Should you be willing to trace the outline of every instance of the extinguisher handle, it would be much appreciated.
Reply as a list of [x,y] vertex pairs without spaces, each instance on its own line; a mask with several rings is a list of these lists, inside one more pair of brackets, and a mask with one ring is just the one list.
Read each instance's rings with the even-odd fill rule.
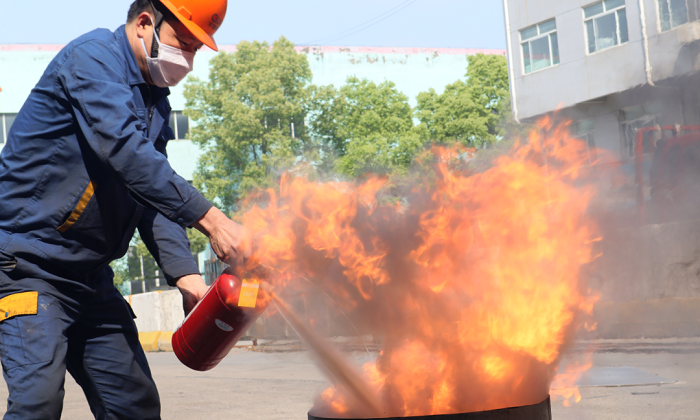
[[270,268],[263,264],[259,264],[258,266],[251,270],[249,270],[250,275],[251,274],[255,276],[254,277],[261,280],[266,280],[270,278],[271,272]]
[[271,269],[263,264],[259,264],[251,268],[247,268],[247,264],[243,266],[230,266],[228,270],[237,277],[241,279],[248,279],[250,278],[260,280],[269,280],[271,273]]

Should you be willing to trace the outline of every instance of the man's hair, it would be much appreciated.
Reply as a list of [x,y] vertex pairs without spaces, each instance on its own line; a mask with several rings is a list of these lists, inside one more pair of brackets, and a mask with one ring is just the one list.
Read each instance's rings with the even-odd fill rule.
[[127,19],[127,23],[129,23],[136,19],[141,13],[145,11],[153,13],[153,9],[152,9],[150,0],[135,0],[131,5],[128,12]]
[[[130,23],[138,17],[143,12],[149,12],[155,15],[153,8],[156,8],[156,11],[161,13],[164,20],[168,20],[175,19],[175,16],[164,6],[157,0],[134,0],[129,9],[127,17],[127,23]],[[153,22],[159,27],[159,22]]]

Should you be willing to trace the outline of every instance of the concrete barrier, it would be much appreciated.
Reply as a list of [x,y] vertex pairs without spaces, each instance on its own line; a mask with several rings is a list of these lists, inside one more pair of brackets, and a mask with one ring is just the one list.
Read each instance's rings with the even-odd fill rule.
[[184,320],[184,312],[182,306],[182,298],[179,290],[161,291],[132,295],[126,297],[136,316],[135,322],[139,332],[139,339],[144,351],[172,351],[171,340],[173,333]]
[[139,332],[139,340],[141,344],[143,349],[147,352],[158,351],[159,338],[162,332],[156,331],[154,332]]
[[160,335],[158,341],[158,351],[173,351],[172,344],[172,337],[175,332],[169,331],[163,331]]
[[[600,338],[611,339],[634,338],[700,337],[700,297],[673,297],[668,298],[627,301],[605,301],[595,304],[593,317],[598,326],[596,330],[585,334],[583,338]],[[131,295],[126,297],[133,309],[137,317],[135,321],[139,331],[139,338],[144,351],[172,351],[171,341],[173,333],[184,320],[181,295],[178,290]],[[279,338],[280,332],[274,329],[275,316],[268,318],[261,317],[248,333],[258,338]],[[279,319],[280,326],[284,326],[284,321]]]

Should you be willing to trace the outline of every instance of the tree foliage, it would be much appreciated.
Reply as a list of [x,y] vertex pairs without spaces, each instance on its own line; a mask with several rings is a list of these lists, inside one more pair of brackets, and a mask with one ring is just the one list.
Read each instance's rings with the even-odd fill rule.
[[339,173],[351,177],[355,177],[367,172],[380,173],[406,169],[417,149],[422,146],[423,140],[414,127],[412,118],[413,112],[406,96],[398,90],[393,82],[387,81],[378,85],[368,80],[350,76],[344,85],[336,90],[332,85],[315,88],[311,101],[309,124],[311,135],[320,140],[332,149],[337,158],[334,167]]
[[[405,173],[419,153],[432,143],[451,144],[458,141],[467,146],[483,147],[497,141],[503,136],[502,121],[509,108],[508,78],[505,57],[482,54],[469,57],[466,78],[447,86],[443,94],[431,90],[418,95],[418,108],[412,109],[407,97],[390,81],[376,83],[352,76],[340,87],[311,85],[311,73],[306,55],[295,52],[293,44],[283,37],[272,44],[242,41],[234,53],[222,53],[213,57],[208,81],[189,79],[185,89],[186,113],[195,123],[189,135],[204,151],[195,176],[195,185],[213,202],[224,210],[235,210],[235,203],[253,189],[273,186],[275,177],[283,170],[303,168],[307,173],[325,178],[339,176],[352,179],[368,172],[388,174]],[[194,246],[200,243],[191,238]],[[417,127],[414,118],[421,122]]]
[[[137,231],[131,239],[127,253],[122,258],[113,261],[109,264],[114,273],[114,283],[123,294],[132,289],[126,284],[133,280],[152,279],[156,277],[156,270],[159,269],[154,257],[151,254]],[[204,250],[208,243],[207,237],[195,229],[188,229],[187,231],[190,242],[190,250],[195,261],[197,260],[197,255]],[[161,272],[157,277],[163,277]]]
[[194,258],[196,259],[198,254],[206,249],[206,248],[209,243],[209,239],[203,234],[196,229],[190,227],[187,231],[188,238],[190,242],[190,250]]
[[196,123],[189,133],[191,140],[204,150],[194,178],[195,185],[212,201],[225,209],[231,209],[236,201],[248,191],[257,187],[267,187],[271,185],[271,170],[276,166],[289,164],[302,146],[305,138],[304,127],[305,105],[308,98],[308,84],[312,77],[306,57],[296,52],[292,43],[282,37],[271,46],[265,42],[240,42],[235,53],[219,53],[212,59],[209,81],[202,81],[191,77],[185,86],[186,114]]
[[505,56],[477,54],[468,57],[466,81],[459,80],[447,86],[443,94],[437,94],[434,89],[419,94],[417,98],[418,104],[416,111],[416,116],[433,141],[447,143],[458,141],[467,146],[474,147],[482,147],[495,142],[503,136],[503,120],[510,107],[510,102],[507,65]]
[[143,260],[143,269],[144,277],[149,278],[153,278],[158,267],[154,259],[141,239],[137,231],[130,241],[128,252],[122,258],[112,261],[110,266],[114,273],[114,277],[113,282],[122,294],[127,294],[131,289],[129,283],[133,280],[137,280],[142,278],[141,269],[141,263]]
[[127,284],[131,281],[129,274],[128,259],[126,254],[125,256],[119,259],[115,260],[110,263],[110,267],[113,271],[114,275],[113,283],[123,295],[127,295],[130,291],[130,285]]

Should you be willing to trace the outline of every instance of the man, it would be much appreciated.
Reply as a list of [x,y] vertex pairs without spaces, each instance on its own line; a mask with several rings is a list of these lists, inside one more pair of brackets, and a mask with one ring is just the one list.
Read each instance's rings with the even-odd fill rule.
[[170,111],[167,86],[174,86],[191,70],[194,54],[203,44],[217,50],[212,36],[225,17],[227,0],[136,0],[130,7],[126,24],[112,32],[100,28],[69,43],[52,61],[17,116],[0,157],[0,355],[9,393],[6,419],[60,419],[66,368],[83,389],[96,419],[159,419],[160,400],[139,341],[131,310],[115,288],[109,263],[125,254],[136,227],[170,284],[179,287],[187,313],[208,290],[191,256],[185,228],[192,226],[208,236],[216,254],[225,262],[243,264],[254,249],[251,233],[225,216],[169,167],[165,154],[166,142],[174,136],[167,123]]

